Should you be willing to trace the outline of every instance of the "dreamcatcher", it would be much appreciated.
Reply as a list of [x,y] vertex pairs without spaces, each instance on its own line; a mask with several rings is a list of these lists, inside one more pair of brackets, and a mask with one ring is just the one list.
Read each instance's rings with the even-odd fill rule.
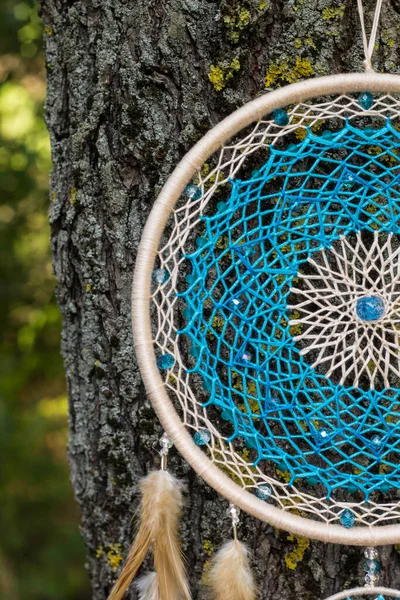
[[[133,290],[133,322],[136,352],[148,395],[167,433],[162,440],[163,467],[144,481],[142,519],[138,539],[110,598],[120,599],[150,546],[154,549],[156,573],[138,582],[142,599],[190,598],[176,536],[180,499],[179,485],[166,470],[166,455],[172,441],[198,474],[229,501],[234,537],[217,555],[210,577],[215,599],[254,600],[257,590],[249,568],[247,548],[237,539],[238,508],[279,528],[325,542],[365,546],[365,586],[332,596],[331,600],[361,596],[398,597],[400,592],[377,587],[381,567],[376,546],[398,542],[400,538],[400,436],[400,185],[400,76],[374,73],[371,62],[382,2],[378,0],[370,41],[366,37],[361,0],[358,0],[365,51],[365,73],[329,76],[290,85],[255,99],[217,125],[184,157],[167,182],[152,209],[139,248]],[[167,549],[165,539],[174,540]]]

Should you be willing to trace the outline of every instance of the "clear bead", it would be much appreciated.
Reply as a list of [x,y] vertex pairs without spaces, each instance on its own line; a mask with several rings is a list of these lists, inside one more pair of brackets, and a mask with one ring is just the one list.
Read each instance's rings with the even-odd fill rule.
[[372,587],[373,586],[378,582],[380,576],[368,573],[367,573],[365,577],[365,585],[368,586]]
[[364,557],[369,560],[373,560],[377,558],[378,558],[379,555],[377,549],[373,547],[367,547],[364,551]]
[[228,509],[227,510],[227,516],[231,518],[232,522],[232,523],[235,527],[239,522],[239,518],[240,510],[235,506],[236,505],[230,504]]
[[172,439],[164,432],[164,433],[159,442],[162,448],[168,450],[172,448],[174,444],[173,443]]

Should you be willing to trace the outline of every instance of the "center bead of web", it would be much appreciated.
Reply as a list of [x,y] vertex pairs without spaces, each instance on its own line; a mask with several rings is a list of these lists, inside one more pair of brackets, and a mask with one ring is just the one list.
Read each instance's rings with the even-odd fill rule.
[[383,300],[379,296],[375,295],[369,296],[363,296],[357,300],[355,309],[357,315],[361,320],[369,322],[372,321],[377,321],[384,315],[385,311],[385,304]]

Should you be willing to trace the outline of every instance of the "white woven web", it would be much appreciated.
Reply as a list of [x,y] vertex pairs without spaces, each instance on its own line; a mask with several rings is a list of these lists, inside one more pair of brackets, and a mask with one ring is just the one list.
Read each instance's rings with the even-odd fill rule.
[[[399,503],[395,493],[386,499],[371,497],[367,503],[361,498],[342,493],[334,494],[329,498],[319,495],[318,489],[304,486],[296,481],[289,482],[285,472],[266,470],[251,461],[251,452],[243,445],[229,441],[229,433],[224,432],[213,408],[204,406],[208,397],[207,392],[202,390],[200,378],[192,372],[193,360],[188,354],[186,340],[179,332],[184,326],[182,315],[183,307],[178,293],[184,289],[188,265],[186,254],[192,252],[195,240],[205,232],[202,216],[212,214],[217,201],[224,200],[228,181],[243,176],[243,171],[252,160],[264,163],[268,155],[268,145],[279,146],[288,135],[301,140],[308,130],[318,131],[344,121],[357,122],[367,115],[382,125],[390,117],[395,125],[400,115],[400,102],[391,95],[375,96],[373,108],[365,112],[361,109],[356,96],[344,95],[333,99],[326,98],[317,103],[302,103],[288,110],[291,123],[282,129],[271,119],[260,120],[250,129],[227,144],[205,164],[198,174],[197,184],[201,190],[201,198],[183,197],[172,213],[159,254],[159,267],[169,273],[167,282],[154,285],[152,297],[155,318],[154,339],[156,354],[172,354],[176,360],[174,366],[165,372],[165,383],[186,427],[193,433],[206,428],[212,435],[204,449],[211,461],[232,478],[245,492],[252,493],[264,483],[271,487],[271,502],[283,510],[328,523],[337,523],[344,509],[351,509],[358,525],[372,526],[397,522],[400,517]],[[352,370],[347,373],[347,368],[342,376],[351,376],[355,383],[373,351],[368,343],[362,351]],[[389,248],[378,250],[385,264],[385,275],[380,275],[379,292],[382,296],[388,293],[386,274],[393,279],[392,268],[388,256]],[[382,333],[379,325],[379,333],[386,352],[391,356],[389,369],[397,374],[393,353],[392,341]],[[310,298],[303,289],[305,300],[300,320],[307,323],[307,303]],[[390,377],[380,357],[375,367],[383,377]],[[317,262],[320,280],[328,287],[327,274]],[[343,267],[338,248],[336,270]],[[368,376],[373,385],[376,372],[368,370]],[[308,328],[307,335],[321,335],[321,329],[315,334]],[[317,290],[321,298],[329,295]],[[343,343],[341,353],[347,352]],[[367,271],[365,282],[369,281]],[[397,250],[389,249],[394,254]]]
[[[291,325],[303,324],[305,331],[293,339],[303,344],[301,355],[313,354],[312,367],[324,366],[326,378],[338,373],[340,384],[348,383],[358,389],[362,376],[368,380],[370,389],[375,389],[375,380],[379,375],[386,388],[398,384],[400,376],[400,315],[400,248],[397,236],[374,233],[371,243],[363,241],[361,231],[353,239],[348,236],[333,244],[329,250],[322,250],[308,259],[313,271],[299,276],[304,288],[294,288],[293,292],[298,296],[298,303],[289,306],[300,313],[299,319],[290,320]],[[362,319],[357,313],[357,304],[364,299],[371,299],[382,304],[382,316],[368,320]]]

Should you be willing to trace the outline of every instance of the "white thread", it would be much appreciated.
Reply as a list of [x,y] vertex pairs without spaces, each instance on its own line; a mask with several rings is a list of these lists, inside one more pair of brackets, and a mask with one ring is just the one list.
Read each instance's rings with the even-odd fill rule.
[[372,57],[374,50],[377,32],[383,0],[377,0],[373,23],[372,25],[370,38],[368,43],[365,25],[364,12],[363,7],[362,0],[357,0],[361,26],[365,58],[363,65],[366,71],[374,71],[372,64]]

